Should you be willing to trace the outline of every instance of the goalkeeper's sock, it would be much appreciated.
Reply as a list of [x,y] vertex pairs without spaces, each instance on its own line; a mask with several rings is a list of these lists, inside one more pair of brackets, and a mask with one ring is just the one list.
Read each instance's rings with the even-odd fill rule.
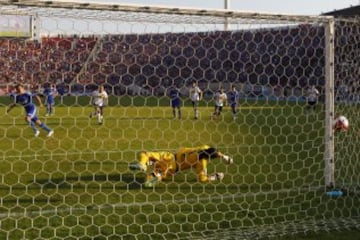
[[139,170],[144,172],[148,169],[147,168],[146,166],[141,164],[137,162],[133,163],[130,163],[129,165],[129,169],[132,170]]

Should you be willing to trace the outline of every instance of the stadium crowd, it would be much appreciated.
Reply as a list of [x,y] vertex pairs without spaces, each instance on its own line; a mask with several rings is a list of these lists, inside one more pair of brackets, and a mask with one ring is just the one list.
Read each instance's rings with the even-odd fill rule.
[[[322,26],[301,25],[290,27],[234,31],[179,33],[139,34],[93,36],[84,37],[72,36],[43,37],[37,40],[14,38],[0,38],[0,83],[2,87],[9,83],[20,82],[33,86],[42,86],[46,84],[56,84],[60,93],[85,94],[94,90],[99,85],[103,85],[111,95],[151,95],[160,96],[166,94],[168,88],[174,86],[180,89],[190,86],[192,81],[197,81],[200,88],[204,90],[204,97],[211,95],[219,88],[218,83],[235,83],[256,86],[264,86],[271,90],[269,95],[284,96],[298,94],[309,85],[317,85],[321,90],[325,81],[324,66],[325,62],[324,53],[324,30]],[[256,96],[264,94],[264,90],[259,92],[254,89],[250,89],[248,94]]]

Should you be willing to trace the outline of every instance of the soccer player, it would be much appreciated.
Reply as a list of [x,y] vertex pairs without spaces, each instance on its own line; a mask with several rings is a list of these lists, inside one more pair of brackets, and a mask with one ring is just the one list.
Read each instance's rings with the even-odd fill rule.
[[307,113],[311,110],[315,111],[316,107],[316,105],[318,101],[319,92],[314,85],[310,87],[309,87],[306,92],[306,102],[305,113]]
[[181,95],[179,90],[175,88],[170,90],[170,94],[171,104],[172,108],[173,118],[176,119],[176,108],[178,113],[178,115],[177,113],[179,119],[181,119]]
[[25,120],[30,125],[34,132],[34,136],[37,137],[39,136],[40,132],[36,127],[36,124],[46,131],[47,131],[47,137],[51,137],[54,133],[54,131],[48,127],[47,128],[46,124],[40,121],[37,116],[37,110],[36,105],[35,105],[32,100],[34,96],[37,100],[40,106],[42,106],[40,97],[38,95],[27,92],[26,91],[24,87],[20,84],[19,84],[15,86],[16,94],[14,98],[14,103],[10,104],[6,112],[8,113],[18,104],[23,106],[25,110],[26,113]]
[[196,81],[193,81],[192,85],[189,91],[189,95],[192,102],[194,113],[194,119],[198,119],[198,103],[201,99],[202,101],[203,93],[198,86]]
[[215,94],[214,98],[215,104],[214,112],[212,116],[212,119],[220,117],[223,109],[224,104],[226,104],[227,98],[227,96],[225,92],[223,87],[221,87]]
[[43,94],[45,97],[46,112],[46,116],[49,116],[53,114],[54,110],[54,102],[55,104],[54,98],[56,95],[56,89],[55,85],[51,84],[47,86],[46,86],[43,92]]
[[97,116],[98,123],[101,125],[103,122],[103,117],[104,107],[107,105],[108,101],[108,95],[106,91],[105,90],[103,85],[98,86],[98,90],[93,92],[91,101],[94,107],[94,112],[91,113],[89,117],[92,118],[93,116]]
[[196,171],[199,181],[203,183],[224,179],[224,173],[220,172],[208,176],[207,169],[208,162],[213,159],[220,158],[227,164],[233,163],[233,159],[214,148],[207,145],[202,146],[190,148],[186,147],[181,148],[174,153],[165,151],[153,152],[140,152],[138,162],[129,164],[129,168],[132,170],[140,170],[144,172],[148,171],[148,166],[153,166],[153,171],[147,174],[147,179],[145,183],[145,187],[150,187],[166,178],[175,174],[180,171],[188,170],[192,168]]
[[238,109],[237,108],[239,96],[239,93],[236,88],[235,85],[232,85],[231,90],[228,95],[229,95],[229,105],[230,105],[233,116],[233,119],[236,120],[237,118],[237,113]]

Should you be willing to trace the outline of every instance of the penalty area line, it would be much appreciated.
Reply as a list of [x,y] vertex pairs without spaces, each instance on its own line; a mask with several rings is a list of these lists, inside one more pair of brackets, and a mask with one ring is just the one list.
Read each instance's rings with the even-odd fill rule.
[[281,109],[285,107],[279,106],[240,106],[239,109]]

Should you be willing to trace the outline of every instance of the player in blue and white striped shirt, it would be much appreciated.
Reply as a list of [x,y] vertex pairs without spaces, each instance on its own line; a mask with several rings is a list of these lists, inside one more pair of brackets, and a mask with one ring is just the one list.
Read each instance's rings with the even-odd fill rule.
[[46,124],[40,121],[37,116],[37,110],[36,105],[35,105],[32,100],[34,96],[38,101],[40,106],[42,105],[41,103],[41,99],[35,94],[26,91],[24,87],[20,84],[15,87],[16,93],[16,94],[14,98],[14,103],[10,104],[6,112],[9,113],[16,105],[20,105],[24,107],[26,113],[25,120],[25,121],[29,123],[30,127],[32,128],[34,132],[34,136],[37,137],[39,136],[40,132],[36,127],[36,124],[46,131],[48,132],[47,136],[50,137],[54,134],[53,130],[46,126]]
[[232,84],[231,91],[227,94],[229,95],[228,99],[229,103],[230,106],[233,114],[233,119],[236,120],[237,116],[237,108],[239,97],[240,96],[238,91],[237,91],[235,86],[233,85]]
[[170,94],[169,94],[171,101],[171,105],[174,119],[176,119],[176,109],[177,107],[178,117],[180,120],[181,118],[181,94],[179,90],[175,88],[170,90]]
[[56,94],[56,89],[54,85],[49,85],[44,89],[43,94],[45,97],[46,112],[46,116],[52,115],[54,111],[54,102],[55,104],[54,98]]

